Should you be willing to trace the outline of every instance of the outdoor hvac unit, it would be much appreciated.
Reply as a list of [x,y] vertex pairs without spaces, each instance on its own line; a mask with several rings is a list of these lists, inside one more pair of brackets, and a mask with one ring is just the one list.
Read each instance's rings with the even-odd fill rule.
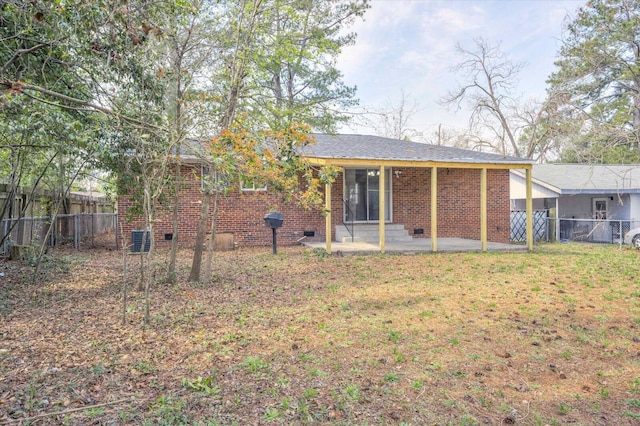
[[146,238],[144,248],[142,251],[142,245],[143,237],[145,235],[145,231],[141,230],[133,230],[131,233],[131,241],[132,243],[131,252],[139,253],[140,251],[149,252],[150,248],[151,238],[150,233],[147,229],[146,234]]

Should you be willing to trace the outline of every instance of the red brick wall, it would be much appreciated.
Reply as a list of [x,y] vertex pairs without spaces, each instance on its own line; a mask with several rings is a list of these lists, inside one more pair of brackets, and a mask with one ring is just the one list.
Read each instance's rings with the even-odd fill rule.
[[[303,237],[303,231],[314,231],[315,237],[305,237],[305,241],[325,241],[325,219],[319,210],[305,211],[293,203],[285,203],[279,195],[263,191],[241,191],[237,189],[220,200],[217,227],[217,233],[233,233],[235,243],[240,246],[271,245],[272,230],[264,226],[264,214],[276,210],[284,214],[283,227],[277,230],[278,244],[287,245],[294,244]],[[438,236],[480,239],[480,170],[468,169],[443,169],[438,169]],[[414,237],[430,237],[430,169],[406,168],[395,168],[392,178],[393,223],[403,224],[411,235],[415,229],[423,229],[425,234]],[[509,195],[509,170],[487,170],[487,187],[488,240],[495,242],[508,242],[510,236]],[[194,243],[200,212],[201,199],[200,184],[200,166],[185,164],[182,168],[184,179],[179,208],[179,238],[181,245],[188,246]],[[168,246],[169,241],[165,241],[165,234],[171,234],[171,213],[167,207],[158,207],[157,214],[158,221],[155,226],[155,236],[157,247]],[[343,182],[341,175],[332,186],[332,238],[335,237],[335,226],[342,224],[342,204]],[[120,197],[118,204],[119,223],[128,242],[132,229],[143,229],[142,220],[130,223],[123,219],[130,202],[126,197]]]
[[[325,221],[320,209],[306,211],[292,203],[284,202],[281,196],[264,191],[242,191],[237,188],[224,197],[220,197],[216,233],[233,233],[235,243],[240,246],[272,245],[272,230],[264,225],[264,215],[274,210],[283,213],[285,219],[282,227],[277,230],[278,244],[293,244],[302,237],[304,231],[314,231],[316,236],[307,240],[324,241]],[[201,192],[200,165],[185,165],[182,167],[183,183],[178,210],[179,214],[179,240],[181,245],[187,246],[192,245],[195,240],[200,213],[202,196]],[[172,234],[172,212],[166,207],[158,206],[156,214],[158,220],[154,227],[154,234],[157,247],[168,246],[171,241],[165,241],[165,234]],[[131,201],[126,197],[120,197],[118,203],[119,223],[127,242],[133,229],[143,229],[143,221],[125,222],[124,217]],[[213,198],[210,209],[210,218],[213,213]],[[212,224],[210,219],[207,228]]]
[[[438,238],[455,237],[480,240],[480,170],[470,169],[451,169],[439,168],[438,173]],[[393,196],[393,222],[403,224],[411,235],[417,229],[423,229],[424,234],[412,236],[430,238],[431,216],[431,183],[430,179],[431,169],[421,169],[415,168],[407,169],[395,168],[392,180]],[[487,170],[487,193],[488,241],[509,243],[510,233],[509,170]]]

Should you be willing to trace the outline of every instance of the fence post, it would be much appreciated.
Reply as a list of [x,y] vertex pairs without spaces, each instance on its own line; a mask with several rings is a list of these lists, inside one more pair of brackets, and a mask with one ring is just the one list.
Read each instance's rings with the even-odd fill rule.
[[79,232],[78,227],[78,214],[74,214],[73,216],[74,236],[74,247],[75,249],[79,249],[79,240],[78,236]]
[[619,245],[620,249],[622,249],[624,237],[624,234],[622,224],[622,220],[619,220]]
[[[51,215],[53,216],[50,216],[49,225],[49,246],[52,247],[55,245],[55,233],[57,226],[56,227],[57,218],[57,214],[56,216]],[[54,218],[55,216],[55,221],[54,222]]]
[[119,233],[118,225],[117,214],[114,214],[112,219],[114,223],[115,237],[115,242],[116,250],[120,249],[119,248],[119,237],[118,233]]
[[8,227],[7,225],[9,221],[8,219],[2,219],[3,235],[4,240],[3,245],[3,253],[8,256],[7,250],[9,239],[10,241],[10,236],[7,235],[8,231]]
[[94,237],[95,231],[94,221],[96,220],[96,219],[92,211],[91,214],[91,246],[92,248],[95,247]]

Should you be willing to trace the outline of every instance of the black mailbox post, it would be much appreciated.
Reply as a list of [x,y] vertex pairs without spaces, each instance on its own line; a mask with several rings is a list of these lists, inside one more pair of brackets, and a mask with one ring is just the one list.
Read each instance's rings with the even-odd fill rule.
[[276,229],[282,227],[283,222],[284,218],[282,214],[278,212],[267,213],[264,217],[265,226],[272,229],[273,247],[273,254],[277,254],[277,248]]

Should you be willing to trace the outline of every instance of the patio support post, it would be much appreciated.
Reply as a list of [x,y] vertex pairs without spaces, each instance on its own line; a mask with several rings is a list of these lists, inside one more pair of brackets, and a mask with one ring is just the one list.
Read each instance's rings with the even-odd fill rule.
[[331,230],[332,226],[331,215],[331,184],[325,184],[325,217],[326,249],[327,253],[331,255],[331,246],[332,234]]
[[380,252],[385,254],[385,221],[386,217],[385,198],[385,167],[380,165],[379,184],[379,242]]
[[487,249],[487,168],[481,168],[480,191],[480,221],[481,251],[486,253]]
[[560,231],[559,206],[558,197],[556,197],[555,200],[555,205],[556,215],[555,219],[556,225],[555,229],[556,237],[556,242],[560,242]]
[[533,213],[532,190],[532,168],[530,167],[526,169],[526,224],[527,246],[529,251],[533,251]]
[[437,252],[437,225],[438,221],[437,214],[437,181],[438,167],[432,167],[431,171],[431,230],[430,234],[432,245],[432,252]]

